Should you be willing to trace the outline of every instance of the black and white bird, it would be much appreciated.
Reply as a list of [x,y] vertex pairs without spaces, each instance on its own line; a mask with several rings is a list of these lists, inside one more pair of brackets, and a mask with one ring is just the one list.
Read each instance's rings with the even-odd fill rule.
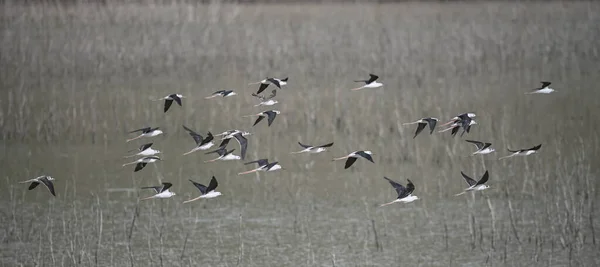
[[269,106],[274,105],[278,103],[278,101],[273,99],[276,95],[276,90],[272,90],[272,91],[271,95],[267,96],[262,96],[254,93],[251,95],[261,100],[262,101],[258,104],[254,105],[255,107],[258,106]]
[[458,115],[454,117],[449,121],[448,122],[441,125],[439,126],[445,126],[449,124],[459,124],[463,121],[470,119],[468,118],[472,119],[476,117],[476,114],[471,112],[466,112],[468,113],[463,113]]
[[469,133],[472,126],[477,124],[478,123],[474,120],[470,118],[465,118],[467,119],[454,123],[452,123],[448,128],[438,131],[440,133],[445,132],[449,130],[453,130],[451,132],[451,136],[455,136],[460,128],[462,127],[463,129],[463,133],[462,131],[461,136],[463,136],[465,132]]
[[403,123],[403,125],[407,125],[418,124],[416,131],[413,138],[417,138],[416,137],[419,133],[423,131],[424,128],[429,124],[430,134],[432,134],[434,130],[439,119],[431,117],[426,117],[428,118],[423,118],[418,120],[414,122],[407,123]]
[[228,138],[224,138],[219,146],[220,147],[226,147],[231,139],[233,139],[237,140],[238,144],[240,145],[241,155],[240,155],[242,160],[245,159],[248,143],[247,138],[245,138],[242,132],[239,132],[234,134],[229,137],[231,135],[227,135]]
[[186,97],[180,94],[171,94],[169,95],[159,99],[156,100],[158,101],[165,100],[164,105],[164,112],[167,112],[171,106],[174,100],[179,106],[182,106],[182,99]]
[[555,92],[555,90],[549,87],[551,83],[552,82],[546,82],[542,81],[541,83],[542,83],[541,87],[533,89],[532,91],[525,93],[526,94],[549,94],[553,92]]
[[248,85],[259,84],[260,84],[259,88],[256,93],[257,94],[259,94],[265,90],[269,85],[269,84],[273,84],[280,89],[281,89],[281,86],[287,85],[288,77],[284,78],[285,79],[272,78],[266,77],[266,78],[260,81],[260,82],[251,83]]
[[141,158],[133,162],[123,164],[123,166],[131,165],[132,164],[136,164],[136,166],[134,170],[134,172],[140,171],[142,169],[149,163],[153,163],[162,159],[156,156],[147,156],[142,158]]
[[169,189],[172,185],[173,184],[167,182],[163,182],[162,185],[158,186],[142,187],[142,189],[152,189],[154,190],[156,194],[152,196],[140,199],[141,200],[146,200],[156,198],[169,198],[175,195],[177,195],[173,192],[169,191]]
[[335,143],[332,142],[327,144],[316,146],[314,146],[303,144],[300,142],[298,142],[299,145],[305,149],[299,151],[293,152],[291,152],[291,154],[306,153],[320,153],[328,150],[326,149],[330,147]]
[[456,196],[464,194],[467,192],[472,191],[480,191],[489,188],[489,186],[484,184],[488,181],[489,177],[489,174],[487,170],[486,171],[482,177],[477,181],[476,181],[461,171],[461,175],[462,175],[465,181],[469,186],[468,188],[467,188],[462,192],[455,195]]
[[228,97],[237,95],[237,93],[232,90],[220,90],[215,92],[210,96],[205,97],[205,99],[209,99],[220,96],[223,97]]
[[35,178],[20,182],[18,183],[31,183],[28,189],[28,190],[32,190],[37,187],[40,183],[45,185],[53,196],[56,196],[54,186],[52,181],[56,180],[53,177],[44,175],[45,176],[40,176]]
[[249,171],[238,173],[238,175],[242,175],[256,172],[260,171],[269,172],[283,169],[281,165],[277,162],[273,162],[269,163],[267,159],[259,159],[259,160],[247,162],[243,164],[246,165],[256,163],[260,166],[259,167],[255,169]]
[[366,80],[358,80],[354,82],[364,82],[365,84],[363,86],[351,89],[352,90],[354,91],[359,90],[366,88],[376,88],[381,87],[384,85],[381,83],[377,82],[378,76],[373,74],[369,74],[370,78]]
[[372,156],[373,154],[372,152],[367,150],[368,151],[356,151],[351,153],[346,156],[338,158],[334,158],[333,161],[347,159],[345,163],[345,169],[346,169],[353,165],[355,161],[356,161],[358,157],[362,157],[368,160],[373,163],[374,163]]
[[131,133],[140,132],[142,133],[138,136],[134,138],[129,139],[125,142],[129,142],[137,139],[143,137],[152,137],[157,136],[164,133],[159,128],[159,127],[154,128],[150,127],[145,127],[143,128],[128,132]]
[[515,156],[526,156],[531,155],[537,153],[540,148],[541,148],[542,144],[540,144],[536,146],[530,148],[524,149],[515,150],[507,149],[508,151],[513,153],[513,154],[499,158],[499,159],[503,159],[508,158]]
[[408,179],[407,178],[408,183],[406,187],[386,177],[384,177],[395,189],[398,195],[396,199],[390,202],[383,204],[380,205],[380,207],[386,206],[397,202],[407,203],[412,202],[418,199],[420,199],[416,196],[413,196],[412,193],[414,191],[415,187],[413,183]]
[[244,131],[238,130],[230,130],[214,135],[216,136],[222,136],[222,138],[221,140],[233,138],[237,133],[241,133],[243,137],[250,135],[252,135],[252,133]]
[[196,144],[196,147],[191,150],[190,151],[183,154],[183,155],[187,155],[196,151],[201,150],[206,150],[210,148],[215,144],[212,142],[214,138],[211,132],[209,131],[206,138],[204,138],[199,134],[184,125],[182,125],[183,127],[189,134],[194,140]]
[[227,151],[225,146],[221,146],[216,150],[205,153],[205,154],[209,154],[216,153],[220,156],[216,158],[211,160],[203,161],[206,163],[213,162],[219,160],[227,161],[234,160],[238,160],[243,158],[232,153],[235,149],[233,149],[229,151]]
[[272,126],[271,125],[277,115],[281,113],[280,111],[276,110],[267,110],[269,111],[264,111],[260,113],[252,115],[247,115],[242,117],[247,117],[258,116],[258,117],[254,123],[253,126],[257,125],[258,123],[266,117],[268,118],[268,126]]
[[199,199],[205,199],[214,198],[219,196],[223,194],[222,193],[214,190],[218,187],[218,183],[215,177],[213,176],[209,183],[208,187],[202,184],[196,182],[192,180],[188,180],[202,193],[199,197],[185,201],[182,203],[187,203],[198,200]]
[[465,141],[473,144],[477,147],[477,151],[473,152],[472,155],[481,154],[483,155],[495,152],[495,149],[490,146],[493,144],[486,142],[486,143],[478,141],[472,140],[465,140]]
[[153,149],[151,146],[154,144],[152,143],[147,143],[142,145],[137,149],[136,149],[128,151],[129,152],[138,151],[138,153],[132,155],[126,156],[124,157],[127,158],[128,158],[136,156],[150,156],[155,155],[161,153],[161,151]]

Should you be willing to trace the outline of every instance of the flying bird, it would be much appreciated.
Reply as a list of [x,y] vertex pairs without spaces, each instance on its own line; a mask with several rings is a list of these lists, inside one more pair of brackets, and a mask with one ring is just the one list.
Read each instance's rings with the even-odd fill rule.
[[152,189],[154,190],[156,194],[152,196],[140,199],[141,200],[146,200],[156,198],[169,198],[175,195],[177,195],[173,192],[169,191],[169,189],[172,185],[173,184],[167,182],[163,182],[162,185],[158,186],[142,187],[142,189]]
[[215,92],[210,96],[205,97],[205,99],[210,99],[219,96],[224,97],[228,97],[233,96],[238,94],[232,90],[220,90]]
[[438,131],[440,133],[445,132],[449,130],[453,130],[451,132],[451,136],[455,136],[460,128],[462,127],[463,129],[463,133],[462,131],[461,136],[463,136],[465,132],[469,134],[472,125],[476,125],[477,123],[476,121],[470,118],[466,119],[456,123],[451,124],[448,128]]
[[212,142],[214,138],[211,132],[209,131],[206,138],[204,138],[199,134],[184,125],[182,125],[183,127],[189,134],[194,140],[196,144],[196,147],[191,150],[190,151],[183,154],[183,155],[187,155],[196,151],[201,150],[206,150],[210,148],[215,144]]
[[268,118],[268,126],[270,127],[276,116],[281,113],[280,111],[276,110],[267,110],[269,111],[264,111],[260,113],[252,115],[242,116],[245,117],[259,116],[256,120],[253,125],[254,126],[257,124],[266,117]]
[[244,163],[244,165],[253,164],[251,163],[256,163],[260,166],[259,167],[255,169],[249,171],[238,173],[238,175],[240,175],[252,173],[260,171],[268,172],[283,169],[281,165],[277,162],[273,162],[269,163],[267,159],[258,159],[260,160],[252,161]]
[[398,195],[396,199],[390,202],[383,204],[380,205],[380,207],[386,206],[397,202],[407,203],[412,202],[418,199],[420,199],[416,196],[413,196],[412,193],[414,191],[415,187],[413,183],[408,179],[407,178],[408,183],[406,187],[386,177],[384,177],[395,189]]
[[128,132],[130,133],[141,132],[141,134],[135,138],[129,139],[125,142],[129,142],[137,139],[143,137],[152,137],[157,136],[164,133],[158,128],[160,127],[153,128],[149,127],[146,127],[132,131]]
[[142,145],[137,149],[136,149],[128,151],[128,152],[139,151],[138,153],[132,155],[126,156],[124,157],[127,158],[137,156],[151,156],[162,152],[158,151],[160,150],[156,150],[150,147],[154,144],[152,143],[147,143]]
[[28,189],[28,190],[32,190],[38,186],[41,183],[45,185],[53,196],[56,196],[54,187],[52,181],[55,180],[53,177],[44,175],[45,176],[40,176],[32,179],[20,182],[18,183],[31,183]]
[[293,152],[291,152],[291,154],[306,153],[304,152],[311,153],[320,153],[328,150],[326,149],[330,147],[335,143],[332,142],[327,144],[316,146],[307,145],[303,144],[300,142],[298,142],[299,145],[305,149],[299,151]]
[[377,88],[383,86],[383,84],[376,81],[379,77],[378,76],[373,74],[369,74],[370,76],[370,78],[366,80],[358,80],[354,82],[363,82],[366,84],[362,86],[352,89],[350,89],[354,91],[359,90],[366,88]]
[[527,156],[539,152],[537,151],[541,148],[542,144],[540,144],[531,148],[515,150],[507,149],[508,151],[513,153],[513,154],[499,158],[499,159],[503,159],[508,158],[515,156]]
[[228,145],[229,141],[233,138],[235,138],[240,146],[241,151],[241,155],[240,155],[242,160],[246,158],[245,157],[247,149],[247,138],[245,138],[242,132],[238,132],[231,135],[224,136],[227,137],[222,139],[223,140],[219,146],[224,148]]
[[403,125],[407,125],[418,124],[416,131],[413,138],[417,138],[416,137],[419,133],[423,131],[424,127],[425,128],[428,124],[430,129],[430,134],[432,134],[434,130],[439,119],[430,117],[426,118],[423,118],[411,123],[403,123]]
[[221,140],[233,138],[235,134],[240,133],[244,136],[253,135],[250,133],[245,131],[235,130],[229,130],[224,132],[223,132],[219,134],[214,135],[217,136],[223,136]]
[[477,147],[477,151],[473,152],[472,155],[480,154],[485,155],[483,154],[488,154],[493,152],[496,150],[493,148],[491,148],[492,143],[486,143],[478,141],[472,140],[465,140],[465,141],[473,144]]
[[165,100],[164,107],[164,112],[166,113],[169,109],[174,101],[180,106],[182,106],[182,98],[184,98],[186,97],[180,94],[171,94],[169,95],[164,97],[156,100],[156,101]]
[[346,156],[338,158],[334,158],[333,161],[341,160],[343,159],[347,159],[345,163],[345,169],[350,168],[348,167],[352,166],[359,156],[364,158],[374,163],[372,156],[374,154],[370,151],[356,151],[351,153]]
[[267,98],[267,96],[263,96],[253,93],[252,96],[253,96],[260,99],[262,101],[258,104],[253,106],[269,106],[279,103],[277,102],[279,101],[271,99],[274,98],[276,95],[276,90],[272,90],[271,96],[270,94]]
[[203,161],[206,163],[213,162],[219,160],[227,161],[232,160],[237,160],[242,159],[241,157],[233,154],[231,153],[236,149],[233,149],[229,151],[227,151],[225,146],[221,146],[216,150],[209,152],[208,152],[204,154],[209,154],[216,153],[220,156],[216,158],[211,160]]
[[469,186],[468,188],[467,188],[462,192],[455,195],[456,196],[461,195],[467,192],[472,191],[478,191],[483,190],[489,188],[489,187],[490,186],[483,184],[487,182],[489,178],[489,174],[487,170],[486,171],[482,177],[477,181],[468,176],[461,171],[461,174],[466,182]]
[[209,183],[208,187],[199,183],[189,180],[201,193],[202,194],[198,197],[182,202],[184,203],[188,203],[196,200],[205,198],[205,199],[218,197],[219,196],[223,194],[220,192],[215,191],[218,185],[217,179],[213,176]]
[[279,88],[280,90],[281,88],[281,86],[286,85],[288,80],[288,77],[284,78],[285,79],[272,78],[266,77],[266,78],[259,82],[251,83],[248,85],[259,84],[260,84],[258,91],[257,90],[256,94],[259,94],[265,90],[269,85],[269,84],[273,84]]
[[147,156],[142,158],[141,158],[133,162],[123,164],[123,166],[131,165],[132,164],[136,164],[136,166],[134,170],[134,172],[137,172],[144,168],[148,163],[153,163],[162,159],[156,156]]
[[526,94],[549,94],[556,91],[548,86],[552,83],[550,82],[546,82],[542,81],[541,83],[542,83],[541,87],[533,89],[532,91],[525,93]]
[[463,113],[458,115],[454,117],[448,122],[441,125],[439,126],[445,126],[449,124],[459,124],[463,121],[469,119],[469,118],[472,119],[476,117],[476,114],[471,112],[466,112],[468,113]]

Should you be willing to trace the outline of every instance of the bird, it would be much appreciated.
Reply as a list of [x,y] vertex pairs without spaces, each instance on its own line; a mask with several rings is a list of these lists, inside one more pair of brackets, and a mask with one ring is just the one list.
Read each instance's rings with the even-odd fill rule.
[[194,140],[196,144],[196,147],[191,150],[190,151],[183,154],[183,155],[187,155],[196,151],[201,150],[206,150],[212,147],[214,144],[212,141],[214,138],[211,132],[209,131],[206,138],[204,138],[200,135],[184,125],[182,125],[183,127],[189,134]]
[[496,151],[495,150],[494,148],[491,148],[492,143],[486,143],[478,141],[472,140],[465,140],[465,141],[473,144],[477,147],[477,151],[473,152],[472,155],[480,154],[485,155],[483,154],[488,154]]
[[136,166],[134,170],[134,172],[136,172],[142,169],[149,163],[153,163],[162,159],[156,156],[145,156],[147,157],[143,157],[135,161],[128,163],[122,165],[125,166],[133,164],[136,164]]
[[420,198],[417,197],[419,196],[413,196],[412,193],[414,191],[415,187],[413,183],[408,179],[407,180],[408,182],[406,187],[386,177],[384,177],[395,189],[398,195],[396,199],[390,202],[383,204],[382,204],[378,207],[382,207],[385,206],[398,202],[407,203],[412,202]]
[[156,101],[165,100],[164,107],[164,111],[165,113],[169,110],[174,100],[180,106],[182,106],[182,98],[184,98],[186,97],[180,94],[171,94],[169,95],[164,97],[156,100]]
[[216,150],[209,152],[208,152],[204,154],[209,154],[216,153],[220,156],[216,158],[211,160],[203,161],[206,163],[213,162],[219,160],[227,161],[232,160],[237,160],[242,159],[242,157],[232,154],[232,152],[236,149],[233,149],[229,151],[227,151],[225,146],[221,146]]
[[258,84],[260,84],[259,88],[256,93],[257,94],[259,94],[266,89],[269,85],[269,84],[273,84],[279,88],[280,90],[281,88],[281,86],[286,85],[288,80],[288,77],[284,78],[285,79],[272,78],[266,77],[266,78],[260,81],[261,82],[249,83],[249,85]]
[[328,150],[326,149],[330,147],[335,143],[332,142],[327,144],[316,146],[312,146],[303,144],[300,142],[298,142],[299,145],[305,149],[299,151],[293,152],[291,152],[291,154],[295,154],[307,152],[308,153],[320,153]]
[[217,188],[218,184],[217,180],[213,175],[207,188],[206,186],[192,180],[188,180],[201,192],[201,195],[198,197],[183,202],[184,204],[187,203],[200,199],[204,198],[208,199],[209,198],[214,198],[219,196],[223,194],[222,193],[214,190]]
[[539,152],[537,151],[541,148],[542,144],[540,144],[536,146],[530,148],[524,149],[515,150],[507,149],[508,151],[513,153],[513,154],[499,158],[499,159],[503,159],[508,158],[515,156],[527,156]]
[[238,175],[242,175],[260,171],[264,171],[267,172],[279,170],[283,169],[281,165],[277,162],[273,162],[269,163],[267,159],[260,159],[258,160],[252,161],[244,163],[244,165],[253,164],[251,163],[256,163],[260,166],[259,167],[255,169],[249,171],[238,173]]
[[366,84],[362,86],[352,89],[350,89],[354,91],[359,90],[366,88],[377,88],[383,86],[383,84],[376,81],[379,77],[378,76],[373,74],[369,74],[370,78],[367,80],[358,80],[354,82],[363,82]]
[[467,118],[467,119],[454,123],[448,128],[438,131],[440,133],[445,132],[449,130],[453,130],[451,132],[451,136],[455,136],[460,128],[463,127],[463,131],[461,134],[462,137],[466,131],[468,134],[472,125],[476,125],[477,123],[476,121],[470,118]]
[[449,124],[458,123],[459,123],[464,120],[467,120],[468,118],[472,119],[476,117],[476,114],[471,112],[466,112],[468,113],[463,113],[458,115],[454,117],[448,122],[441,125],[439,126],[445,126]]
[[374,154],[370,151],[364,151],[360,150],[362,151],[356,151],[351,153],[346,156],[338,158],[334,158],[333,161],[345,159],[347,159],[345,163],[345,169],[350,168],[348,167],[352,166],[359,156],[364,158],[374,163],[372,156]]
[[31,183],[28,189],[28,190],[32,190],[38,186],[41,183],[45,185],[53,196],[56,196],[54,186],[52,182],[52,181],[56,180],[53,177],[45,175],[43,175],[35,178],[20,182],[18,183]]
[[490,186],[483,184],[487,182],[489,178],[489,174],[487,170],[486,171],[483,176],[478,180],[480,181],[476,181],[461,171],[461,174],[466,182],[469,186],[469,187],[462,192],[454,195],[456,196],[461,195],[467,192],[472,191],[478,191],[483,190],[489,188],[489,187]]
[[259,104],[253,106],[270,106],[278,103],[278,101],[276,100],[271,99],[276,96],[276,90],[272,90],[271,96],[270,94],[267,98],[267,96],[262,96],[254,93],[251,95],[258,98],[262,100],[261,101]]
[[237,132],[232,135],[228,135],[226,136],[227,138],[222,139],[222,141],[219,147],[226,147],[231,139],[235,138],[240,146],[241,152],[240,156],[242,160],[245,159],[248,143],[242,132]]
[[228,130],[219,134],[213,135],[216,136],[223,136],[221,140],[232,138],[235,134],[240,133],[244,136],[252,135],[252,133],[244,131],[238,130]]
[[210,96],[205,97],[205,99],[210,99],[218,96],[227,97],[233,96],[238,94],[232,90],[220,90],[215,92]]
[[132,155],[126,156],[124,157],[127,158],[137,156],[151,156],[162,152],[154,149],[150,147],[154,144],[152,143],[147,143],[142,145],[137,149],[136,149],[128,151],[128,152],[139,151],[138,153]]
[[167,182],[163,182],[161,186],[156,186],[142,187],[142,189],[153,189],[156,193],[155,195],[148,197],[140,199],[141,200],[146,200],[156,198],[169,198],[175,195],[177,195],[173,192],[169,191],[169,189],[172,185],[173,184]]
[[125,142],[129,142],[137,139],[143,137],[152,137],[157,136],[164,133],[159,128],[159,127],[154,128],[150,127],[145,127],[143,128],[128,132],[131,133],[140,132],[142,133],[138,136],[134,138],[129,139]]
[[549,94],[556,91],[548,86],[552,83],[550,82],[541,81],[542,85],[538,88],[533,89],[532,91],[525,93],[526,94]]
[[407,123],[403,123],[403,125],[404,125],[418,124],[416,131],[413,138],[417,138],[416,137],[428,124],[430,129],[430,134],[432,134],[434,130],[439,119],[431,117],[426,117],[428,118],[423,118],[418,120],[414,122]]
[[276,110],[267,110],[269,111],[264,111],[260,113],[252,115],[242,116],[245,117],[259,116],[256,120],[253,125],[254,126],[257,124],[266,117],[268,118],[268,126],[270,127],[276,116],[281,113],[280,111]]

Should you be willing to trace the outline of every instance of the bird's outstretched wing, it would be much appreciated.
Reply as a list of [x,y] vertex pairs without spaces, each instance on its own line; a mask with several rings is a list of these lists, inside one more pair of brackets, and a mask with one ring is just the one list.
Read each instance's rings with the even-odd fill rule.
[[473,186],[473,185],[477,184],[477,181],[476,181],[467,175],[463,172],[461,170],[461,174],[466,182],[469,186]]

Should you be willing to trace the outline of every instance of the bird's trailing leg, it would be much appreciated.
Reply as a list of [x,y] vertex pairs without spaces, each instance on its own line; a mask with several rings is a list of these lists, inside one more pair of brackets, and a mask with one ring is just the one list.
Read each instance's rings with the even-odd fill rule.
[[335,158],[331,161],[344,160],[342,159],[346,159],[350,156],[343,156],[345,157]]
[[359,87],[355,88],[349,90],[354,91],[360,90],[365,88],[363,85],[362,87]]
[[150,199],[155,198],[155,196],[152,196],[148,197],[140,199],[141,200],[146,200]]
[[500,160],[512,157],[516,155],[517,154],[513,154],[499,158],[499,160]]
[[420,123],[420,121],[416,121],[414,122],[404,123],[401,125],[410,125]]
[[463,191],[463,192],[453,195],[455,196],[459,196],[464,194],[468,191]]
[[386,203],[380,205],[379,207],[381,207],[389,205],[394,203],[397,202],[397,198],[396,200]]
[[135,161],[133,162],[127,163],[122,165],[122,166],[133,165],[131,164],[136,164],[139,162]]
[[192,153],[196,151],[198,149],[195,148],[191,150],[190,151],[183,154],[183,155],[187,155]]
[[216,161],[222,158],[220,156],[219,158],[211,159],[213,160],[208,160],[204,161],[204,163],[208,163]]
[[137,137],[126,140],[126,142],[129,142],[140,138],[144,135],[143,134],[138,136]]
[[242,175],[256,172],[260,169],[255,169],[253,170],[252,170],[244,172],[238,173],[238,175]]
[[210,96],[205,97],[205,99],[209,99],[214,98],[218,96],[219,96],[219,94],[215,94]]
[[188,200],[183,202],[184,204],[187,203],[194,201],[195,201],[202,198],[202,196],[198,196],[200,197],[197,197],[193,199]]

